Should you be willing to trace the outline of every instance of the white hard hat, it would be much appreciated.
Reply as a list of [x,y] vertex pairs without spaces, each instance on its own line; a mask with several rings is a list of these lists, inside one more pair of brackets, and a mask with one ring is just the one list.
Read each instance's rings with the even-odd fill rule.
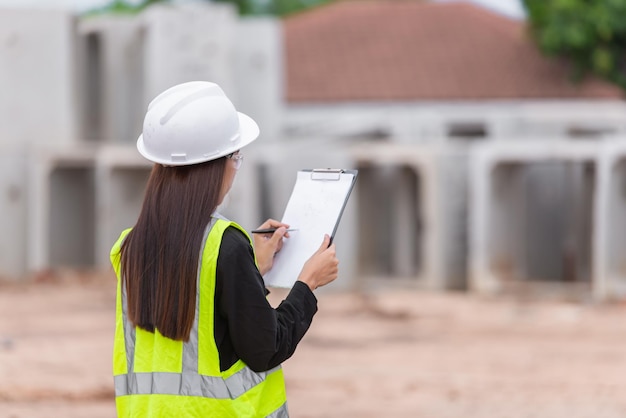
[[159,95],[150,103],[144,120],[143,131],[137,141],[137,148],[141,155],[153,162],[171,166],[190,165],[210,161],[234,152],[255,140],[259,134],[259,127],[252,118],[237,111],[218,84],[202,81],[194,81],[173,86]]

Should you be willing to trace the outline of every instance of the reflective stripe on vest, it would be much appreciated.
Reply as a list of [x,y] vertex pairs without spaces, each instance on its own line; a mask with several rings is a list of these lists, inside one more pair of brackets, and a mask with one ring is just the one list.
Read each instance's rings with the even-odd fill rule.
[[[125,353],[126,373],[115,374],[114,379],[116,397],[139,395],[174,395],[188,397],[195,397],[236,402],[250,402],[249,397],[243,395],[260,385],[264,385],[269,375],[276,373],[279,390],[270,393],[273,402],[278,408],[261,415],[273,418],[287,418],[288,414],[281,368],[277,367],[268,371],[259,373],[255,372],[240,360],[227,371],[219,373],[219,357],[212,359],[212,367],[220,374],[213,376],[199,373],[199,324],[201,300],[205,303],[214,304],[214,295],[201,295],[202,280],[215,280],[215,271],[203,271],[203,257],[211,251],[218,252],[224,230],[231,225],[247,233],[238,225],[220,217],[220,219],[213,218],[205,230],[198,268],[195,313],[194,320],[188,341],[182,343],[182,368],[180,372],[148,371],[137,371],[134,363],[135,359],[136,332],[147,333],[138,329],[127,320],[126,286],[121,285],[120,276],[120,261],[119,248],[128,231],[124,232],[112,250],[111,258],[118,277],[118,314],[117,327],[123,326],[123,346]],[[208,237],[217,224],[217,235]],[[211,338],[214,345],[213,332],[213,324],[210,324]],[[120,343],[120,333],[116,332],[117,339],[116,343]],[[166,339],[157,330],[156,332],[161,338]],[[241,409],[233,406],[233,412]],[[116,354],[121,355],[120,346]],[[255,404],[251,410],[257,410]],[[267,400],[258,399],[259,403]],[[269,394],[264,392],[265,398]]]

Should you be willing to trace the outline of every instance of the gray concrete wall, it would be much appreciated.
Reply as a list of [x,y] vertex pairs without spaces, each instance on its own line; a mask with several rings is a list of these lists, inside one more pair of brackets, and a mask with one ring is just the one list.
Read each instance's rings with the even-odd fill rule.
[[65,144],[77,142],[76,87],[76,60],[75,56],[76,26],[76,18],[68,12],[58,11],[0,9],[0,143],[17,144]]

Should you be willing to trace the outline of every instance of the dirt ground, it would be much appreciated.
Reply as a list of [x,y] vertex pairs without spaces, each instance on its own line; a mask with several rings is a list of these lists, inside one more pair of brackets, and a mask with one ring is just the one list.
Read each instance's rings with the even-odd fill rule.
[[[399,289],[363,293],[328,291],[319,293],[319,311],[310,330],[293,357],[284,364],[291,416],[296,418],[359,417],[507,418],[626,417],[626,304],[597,305],[589,303],[508,298],[487,298],[458,293],[437,293]],[[61,278],[49,275],[27,285],[0,283],[0,418],[66,417],[110,418],[115,416],[111,371],[111,356],[114,320],[114,286],[111,278],[77,274]],[[284,294],[276,290],[270,297],[275,304]]]

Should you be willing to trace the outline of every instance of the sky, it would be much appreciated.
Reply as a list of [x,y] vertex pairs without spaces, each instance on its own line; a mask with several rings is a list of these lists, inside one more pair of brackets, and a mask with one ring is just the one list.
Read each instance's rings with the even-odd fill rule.
[[[83,11],[102,6],[110,2],[110,0],[0,0],[0,7],[5,6],[24,8],[34,7],[39,8],[67,8],[74,11]],[[524,11],[521,5],[521,0],[460,0],[462,1],[478,4],[509,17],[519,19],[524,17]],[[436,2],[440,2],[459,1],[459,0],[431,0]],[[130,3],[137,0],[129,0]]]
[[[521,2],[521,0],[461,0],[463,1],[480,5],[509,17],[517,19],[523,19],[525,16],[525,12]],[[455,1],[460,1],[458,0],[432,0],[441,3]]]

